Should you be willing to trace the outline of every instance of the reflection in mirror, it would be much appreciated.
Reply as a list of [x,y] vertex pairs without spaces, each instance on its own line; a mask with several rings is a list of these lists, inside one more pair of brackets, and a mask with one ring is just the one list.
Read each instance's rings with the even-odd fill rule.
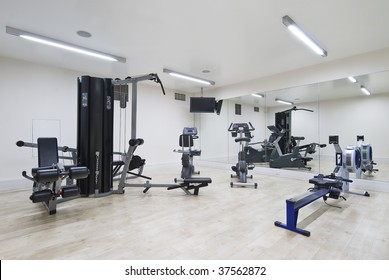
[[[338,134],[340,146],[345,150],[347,146],[358,146],[357,136],[364,136],[364,144],[370,144],[372,149],[372,160],[377,164],[373,166],[380,171],[362,174],[361,179],[389,181],[389,150],[387,142],[389,135],[389,130],[386,126],[386,122],[389,118],[389,72],[383,72],[355,77],[355,84],[346,78],[332,81],[263,93],[263,98],[248,95],[225,100],[220,116],[213,114],[196,114],[195,121],[201,134],[202,160],[235,164],[237,160],[239,146],[227,130],[230,124],[234,122],[251,122],[255,129],[250,143],[252,148],[258,150],[262,149],[261,142],[271,140],[272,131],[267,127],[276,124],[276,114],[294,107],[310,110],[296,110],[291,113],[291,135],[297,137],[304,137],[304,140],[300,140],[300,145],[306,145],[311,143],[326,144],[326,148],[316,146],[315,152],[306,156],[313,158],[305,165],[311,169],[304,168],[288,168],[284,169],[308,172],[330,174],[335,168],[335,147],[329,144],[329,136]],[[278,103],[275,99],[280,99],[293,102],[293,105],[285,105]],[[367,95],[361,91],[361,85],[370,90],[371,96]],[[269,166],[269,163],[256,163],[257,166]],[[355,174],[350,174],[350,178],[355,178]]]
[[[388,107],[389,103],[389,72],[382,72],[367,75],[354,77],[356,80],[355,84],[347,78],[323,83],[320,84],[320,114],[319,118],[320,136],[321,141],[328,143],[328,138],[331,134],[339,136],[339,144],[344,153],[348,146],[360,146],[361,140],[358,144],[357,136],[364,136],[364,140],[363,144],[366,146],[370,145],[372,153],[370,155],[373,161],[377,164],[372,167],[379,171],[370,173],[368,170],[359,176],[354,172],[350,174],[350,178],[358,178],[372,180],[389,181],[388,170],[389,172],[389,152],[387,140],[389,130],[386,125],[389,115]],[[322,153],[320,162],[322,170],[331,170],[335,165],[335,149],[333,145],[329,145]],[[371,95],[366,95],[361,89],[362,86],[370,90]],[[366,153],[361,153],[361,159],[366,158]]]

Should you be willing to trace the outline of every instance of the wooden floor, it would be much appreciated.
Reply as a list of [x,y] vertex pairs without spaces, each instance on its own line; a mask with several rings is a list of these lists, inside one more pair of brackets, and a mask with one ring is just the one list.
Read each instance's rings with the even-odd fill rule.
[[[299,227],[311,231],[311,237],[306,237],[274,226],[275,220],[285,222],[285,199],[304,193],[311,185],[305,180],[291,179],[254,173],[254,181],[258,182],[258,188],[230,188],[230,171],[226,168],[201,166],[201,176],[212,178],[213,183],[201,190],[199,196],[188,196],[181,190],[151,189],[144,195],[141,188],[127,189],[124,195],[113,195],[101,198],[81,198],[59,204],[56,215],[48,215],[42,205],[31,203],[28,198],[31,193],[31,186],[16,188],[0,188],[0,259],[113,259],[147,259],[151,260],[182,259],[218,260],[223,259],[260,259],[269,260],[298,259],[302,260],[319,259],[345,260],[352,259],[389,259],[389,193],[370,191],[371,197],[347,195],[347,200],[327,201],[342,208],[328,206],[320,199],[300,210]],[[147,167],[144,173],[153,177],[153,183],[170,183],[179,175],[180,165],[164,167]]]

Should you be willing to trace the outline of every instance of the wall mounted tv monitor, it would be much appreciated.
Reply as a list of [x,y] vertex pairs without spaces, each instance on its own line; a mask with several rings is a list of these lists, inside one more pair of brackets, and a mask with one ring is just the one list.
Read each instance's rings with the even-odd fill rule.
[[217,101],[215,106],[215,110],[218,116],[219,115],[220,115],[221,110],[223,102],[223,100],[218,100],[220,101]]
[[215,98],[213,97],[191,97],[190,100],[190,112],[193,113],[214,113],[215,111],[215,103],[216,105]]

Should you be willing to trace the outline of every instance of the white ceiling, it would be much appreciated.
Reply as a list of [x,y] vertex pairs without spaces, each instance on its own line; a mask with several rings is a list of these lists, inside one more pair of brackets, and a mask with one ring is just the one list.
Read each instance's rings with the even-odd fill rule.
[[[161,71],[164,67],[215,81],[215,87],[221,87],[340,59],[389,47],[389,0],[383,0],[295,0],[150,0],[146,1],[124,0],[68,0],[64,1],[42,0],[0,0],[0,56],[11,57],[74,70],[90,75],[97,75],[114,78],[151,73],[158,73],[165,87],[188,92],[199,91],[199,85],[174,79]],[[5,33],[5,25],[120,56],[126,57],[127,63],[106,62],[32,43]],[[328,50],[328,57],[320,57],[308,49],[288,32],[281,19],[284,15],[288,15],[315,37]],[[82,38],[75,33],[80,30],[85,30],[92,34],[92,38]],[[211,73],[201,73],[207,69]]]

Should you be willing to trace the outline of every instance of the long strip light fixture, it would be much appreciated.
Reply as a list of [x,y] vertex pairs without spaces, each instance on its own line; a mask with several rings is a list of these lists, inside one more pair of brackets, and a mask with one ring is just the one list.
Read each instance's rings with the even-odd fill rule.
[[188,80],[199,83],[207,85],[215,85],[215,82],[210,80],[205,80],[207,79],[200,78],[190,75],[182,73],[172,70],[164,68],[162,72],[167,73],[172,76]]
[[250,94],[253,96],[259,98],[264,98],[264,94],[256,93],[252,93],[254,94]]
[[298,25],[287,15],[285,15],[282,19],[283,24],[296,36],[301,40],[315,52],[323,57],[327,57],[327,51],[322,47],[312,38]]
[[284,100],[276,98],[275,97],[275,101],[283,104],[289,105],[293,105],[295,103],[288,101]]
[[[364,85],[360,85],[360,87],[361,91],[367,95],[371,95],[370,89],[369,91]],[[355,77],[351,76],[350,77],[349,75],[348,80],[353,83],[357,83],[358,81]]]
[[361,85],[360,87],[361,91],[365,93],[367,95],[371,95],[371,93],[365,86]]
[[70,51],[90,56],[110,61],[117,62],[121,62],[126,63],[126,58],[110,54],[79,46],[51,38],[29,32],[18,29],[12,27],[6,26],[6,33],[17,36],[21,38],[29,40],[38,43]]

